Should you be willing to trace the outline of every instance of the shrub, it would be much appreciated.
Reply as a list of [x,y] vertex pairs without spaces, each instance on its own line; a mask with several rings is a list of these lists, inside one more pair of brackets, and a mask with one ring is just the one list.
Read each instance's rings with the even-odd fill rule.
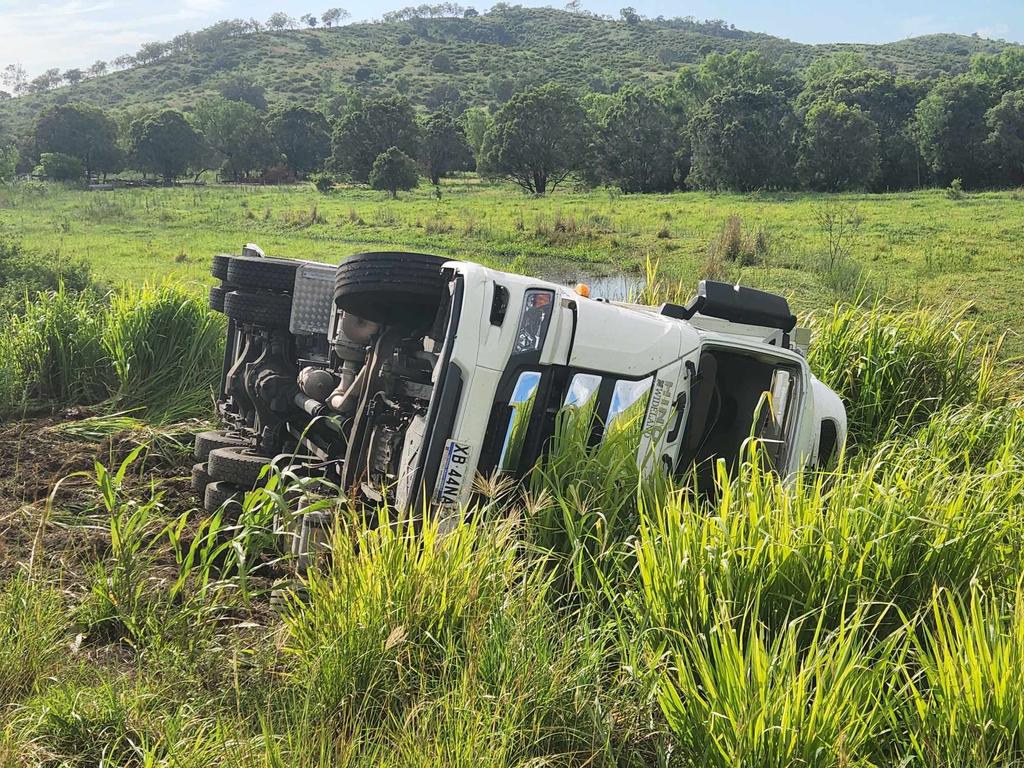
[[317,190],[321,193],[326,194],[332,191],[336,182],[334,178],[330,173],[324,172],[318,172],[311,175],[310,179]]
[[0,226],[0,311],[19,313],[24,307],[25,298],[40,292],[56,291],[62,286],[69,294],[75,294],[98,287],[88,264],[82,260],[65,261],[26,251],[17,237]]
[[414,160],[396,147],[391,147],[376,157],[369,175],[369,184],[374,189],[388,191],[391,197],[396,198],[398,190],[412,190],[419,184],[419,170]]
[[726,219],[719,234],[709,244],[706,260],[706,270],[717,273],[721,271],[721,267],[712,269],[711,265],[721,265],[727,263],[736,264],[740,266],[749,266],[762,263],[770,256],[771,244],[771,233],[765,226],[759,227],[752,237],[744,235],[742,218],[733,214]]
[[85,172],[84,165],[79,158],[60,153],[41,153],[40,158],[40,163],[35,172],[55,181],[77,181],[83,179]]

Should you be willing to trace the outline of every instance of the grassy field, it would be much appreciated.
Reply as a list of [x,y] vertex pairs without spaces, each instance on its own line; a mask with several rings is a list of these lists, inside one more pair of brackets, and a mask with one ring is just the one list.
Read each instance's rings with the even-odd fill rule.
[[[888,195],[713,195],[694,193],[653,196],[561,192],[545,199],[527,198],[514,189],[467,180],[445,184],[439,200],[427,186],[393,201],[365,189],[345,189],[323,196],[309,186],[273,188],[227,186],[99,192],[72,191],[53,186],[23,186],[0,189],[0,221],[22,237],[26,246],[56,263],[78,257],[86,259],[101,278],[114,284],[170,279],[197,289],[209,282],[208,263],[213,252],[236,252],[244,242],[256,242],[271,254],[336,262],[359,249],[408,247],[477,260],[506,269],[572,278],[620,271],[640,276],[648,258],[658,261],[665,276],[683,281],[687,290],[708,273],[786,292],[801,310],[819,309],[864,290],[890,303],[918,303],[960,307],[972,302],[980,320],[1008,333],[1007,350],[1024,351],[1020,330],[1024,321],[1024,251],[1019,244],[1024,225],[1021,194],[1015,192],[976,194],[950,200],[942,190]],[[729,218],[737,216],[741,238],[760,246],[733,262],[715,246]]]
[[[91,193],[32,187],[2,190],[1,222],[31,251],[89,260],[103,280],[131,284],[106,299],[67,291],[39,296],[8,320],[0,342],[0,639],[0,765],[39,768],[323,768],[339,766],[578,766],[1020,768],[1024,751],[1024,415],[1019,368],[989,345],[977,322],[1011,330],[1021,308],[1011,300],[1021,273],[1014,235],[1019,202],[1009,193],[950,199],[938,192],[863,198],[560,195],[537,201],[501,188],[449,185],[439,202],[424,191],[391,202],[369,192],[223,188]],[[334,261],[358,248],[405,245],[481,259],[523,271],[639,274],[650,256],[662,273],[645,291],[655,301],[708,272],[792,290],[801,308],[814,310],[811,368],[843,397],[850,418],[851,442],[839,466],[785,483],[766,468],[756,445],[733,477],[720,470],[715,498],[697,496],[687,480],[639,479],[628,426],[595,447],[569,411],[560,417],[551,454],[520,486],[485,481],[476,514],[445,536],[433,524],[372,527],[338,490],[271,474],[235,517],[198,510],[189,487],[191,435],[209,419],[211,384],[219,372],[221,320],[204,309],[208,254],[254,240],[279,253]],[[292,571],[288,543],[272,536],[273,515],[290,513],[299,493],[335,515],[330,557],[302,579]],[[915,306],[871,311],[842,303],[863,292]],[[974,298],[979,311],[969,315],[947,309]]]

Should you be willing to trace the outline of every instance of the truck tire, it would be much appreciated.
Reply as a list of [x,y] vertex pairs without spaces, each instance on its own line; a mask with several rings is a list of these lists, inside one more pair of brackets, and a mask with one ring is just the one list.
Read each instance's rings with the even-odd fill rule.
[[208,513],[212,514],[222,507],[230,503],[234,510],[229,507],[226,511],[228,518],[233,521],[237,519],[245,493],[243,489],[226,482],[215,482],[208,483],[204,492],[204,508]]
[[195,436],[194,447],[194,457],[201,462],[205,462],[210,452],[216,448],[246,446],[246,441],[239,436],[229,434],[222,430],[200,432]]
[[450,259],[427,254],[399,252],[371,252],[357,254],[343,261],[336,270],[334,300],[339,308],[363,319],[383,324],[419,328],[429,325],[433,320],[444,294],[445,283],[440,267]]
[[270,462],[270,458],[256,453],[251,449],[243,447],[226,447],[215,449],[209,454],[207,467],[211,477],[215,481],[225,481],[248,490],[254,487],[258,481],[263,470]]
[[224,309],[224,301],[227,294],[232,288],[221,286],[211,286],[209,289],[209,306],[211,310],[223,313]]
[[288,327],[291,315],[291,297],[283,294],[231,291],[226,294],[224,301],[224,314],[240,323],[261,326],[272,329]]
[[233,257],[228,266],[226,280],[236,286],[249,290],[270,291],[289,294],[293,291],[296,271],[302,262],[295,260],[252,257]]
[[205,462],[195,463],[192,469],[191,476],[191,487],[194,492],[201,497],[203,497],[206,486],[210,483],[212,479],[207,471],[207,466]]
[[223,281],[227,279],[228,266],[230,262],[234,257],[224,254],[218,254],[213,257],[211,265],[211,272],[212,276]]

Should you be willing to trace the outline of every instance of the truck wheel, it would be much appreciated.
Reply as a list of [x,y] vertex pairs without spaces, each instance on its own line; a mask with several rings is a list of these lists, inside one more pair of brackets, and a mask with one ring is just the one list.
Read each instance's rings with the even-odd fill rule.
[[211,265],[211,272],[212,276],[223,281],[227,279],[228,266],[230,262],[234,257],[224,254],[218,254],[213,257]]
[[287,295],[268,293],[254,293],[238,291],[231,291],[226,294],[224,301],[224,314],[240,323],[248,323],[269,328],[287,328],[291,317],[291,297]]
[[225,505],[231,505],[227,510],[229,520],[236,520],[244,498],[244,490],[230,483],[214,481],[208,484],[205,489],[204,496],[204,507],[207,512],[212,514]]
[[191,488],[198,495],[202,497],[204,494],[206,486],[210,483],[212,479],[207,471],[207,466],[205,462],[195,463],[192,469],[191,478]]
[[297,260],[250,257],[233,257],[228,265],[226,281],[245,289],[271,291],[289,294],[293,292],[296,271],[302,262]]
[[225,286],[211,286],[209,289],[209,306],[211,310],[223,313],[224,309],[224,301],[227,294],[232,288]]
[[254,487],[265,467],[270,463],[270,459],[257,453],[251,449],[243,447],[227,447],[213,450],[209,455],[208,462],[208,472],[215,481],[225,481],[246,489],[250,489]]
[[212,431],[199,432],[195,437],[194,446],[194,457],[201,462],[205,462],[210,452],[216,448],[246,446],[246,441],[239,436],[229,434],[222,430]]
[[363,319],[387,325],[398,325],[419,328],[429,325],[434,318],[444,294],[445,283],[440,267],[450,259],[427,254],[396,252],[371,252],[357,254],[342,262],[336,270],[334,300],[339,308]]

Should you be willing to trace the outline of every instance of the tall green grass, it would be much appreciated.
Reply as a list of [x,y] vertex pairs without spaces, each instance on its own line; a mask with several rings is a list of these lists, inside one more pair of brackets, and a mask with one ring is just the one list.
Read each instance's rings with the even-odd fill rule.
[[977,591],[962,598],[942,591],[936,594],[926,618],[929,625],[919,633],[915,645],[917,663],[908,674],[909,697],[901,712],[911,755],[925,765],[1018,765],[1024,757],[1024,690],[1020,683],[1020,671],[1024,666],[1024,593],[1019,587],[1005,594]]
[[[0,762],[13,765],[230,766],[240,768],[355,766],[936,766],[1018,766],[1024,762],[1024,706],[1019,683],[1024,654],[1024,408],[998,393],[1014,384],[980,341],[950,353],[942,319],[895,314],[845,317],[852,336],[822,334],[817,352],[837,377],[843,360],[890,362],[888,371],[863,370],[844,380],[858,406],[857,444],[834,469],[782,482],[754,444],[732,476],[719,467],[717,494],[700,496],[687,481],[642,481],[635,461],[642,409],[627,414],[593,446],[586,406],[559,413],[550,453],[519,488],[491,480],[490,499],[452,527],[437,520],[399,521],[380,509],[374,526],[328,489],[304,483],[323,508],[340,510],[328,552],[306,576],[283,580],[283,616],[270,613],[266,594],[288,565],[286,547],[268,550],[267,517],[292,503],[299,488],[282,475],[248,497],[238,526],[172,505],[173,495],[137,481],[132,461],[92,471],[92,488],[59,523],[102,540],[77,581],[61,596],[41,586],[42,567],[0,589],[0,673],[0,690],[11,702],[0,718]],[[939,375],[942,359],[970,378],[969,386]],[[82,651],[70,665],[59,656],[78,633]],[[910,403],[927,390],[927,404]]]
[[143,410],[150,421],[164,422],[202,414],[210,401],[210,394],[219,374],[223,332],[223,321],[207,309],[203,301],[180,288],[164,285],[114,292],[105,303],[90,295],[72,293],[62,289],[26,300],[22,313],[8,318],[8,330],[0,344],[0,394],[4,395],[2,409],[11,413],[19,406],[109,404],[110,408]]
[[185,292],[168,286],[157,288],[145,287],[120,291],[112,297],[102,342],[109,356],[117,384],[112,396],[123,408],[144,408],[152,421],[175,421],[201,412],[211,403],[210,394],[220,380],[224,326],[220,316],[210,312],[204,302]]
[[965,320],[966,310],[939,312],[922,309],[889,312],[876,305],[863,304],[850,306],[836,305],[831,311],[811,317],[813,339],[809,363],[819,378],[839,393],[846,405],[851,441],[857,445],[873,443],[888,436],[905,435],[928,420],[931,415],[947,405],[989,404],[1000,394],[994,374],[1000,341],[991,341],[979,324]]
[[[70,628],[65,601],[58,591],[52,587],[30,579],[25,574],[17,573],[0,590],[0,705],[9,706],[31,694],[49,676],[57,671],[66,656]],[[10,713],[0,708],[0,726]]]

